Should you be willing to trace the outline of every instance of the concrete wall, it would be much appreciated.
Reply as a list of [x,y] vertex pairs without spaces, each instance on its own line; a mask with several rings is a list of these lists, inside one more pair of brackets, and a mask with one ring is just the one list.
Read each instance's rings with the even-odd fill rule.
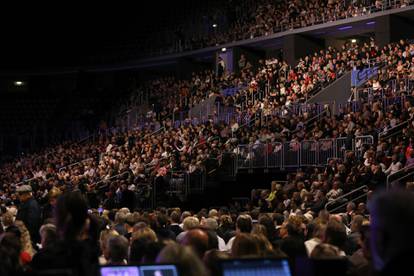
[[310,99],[309,98],[308,103],[331,103],[342,104],[346,103],[351,95],[351,72],[349,72],[344,75],[325,88],[323,89]]
[[325,41],[322,39],[314,38],[307,36],[299,34],[291,34],[293,35],[288,35],[283,38],[283,54],[284,60],[288,61],[288,64],[292,66],[296,65],[297,61],[301,58],[307,55],[313,54],[313,53],[322,49],[325,47]]
[[379,17],[376,24],[375,37],[377,42],[381,47],[391,42],[395,42],[401,39],[410,38],[414,38],[414,20],[410,19],[396,15],[384,15],[386,16]]

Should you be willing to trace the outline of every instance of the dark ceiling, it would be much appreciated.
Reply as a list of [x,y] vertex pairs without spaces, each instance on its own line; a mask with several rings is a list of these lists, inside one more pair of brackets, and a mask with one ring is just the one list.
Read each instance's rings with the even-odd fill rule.
[[58,65],[63,66],[79,65],[85,62],[87,56],[96,52],[106,45],[120,43],[135,36],[142,37],[149,28],[154,28],[155,23],[170,13],[173,6],[177,9],[179,1],[172,3],[168,2],[161,4],[160,0],[138,1],[130,5],[110,5],[104,6],[100,3],[93,7],[60,5],[55,7],[41,7],[37,6],[31,7],[0,7],[0,69],[28,69]]

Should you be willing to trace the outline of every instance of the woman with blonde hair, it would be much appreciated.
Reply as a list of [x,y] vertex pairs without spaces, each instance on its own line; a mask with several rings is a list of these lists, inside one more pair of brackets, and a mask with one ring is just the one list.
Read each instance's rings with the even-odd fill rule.
[[27,228],[23,222],[19,220],[15,220],[15,226],[19,229],[20,233],[20,238],[21,246],[20,259],[23,265],[26,264],[30,263],[34,254],[36,253],[34,249],[33,248],[31,239],[30,234]]

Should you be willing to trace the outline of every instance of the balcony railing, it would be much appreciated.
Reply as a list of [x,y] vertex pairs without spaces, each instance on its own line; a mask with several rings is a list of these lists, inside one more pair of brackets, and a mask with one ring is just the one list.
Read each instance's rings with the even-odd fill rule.
[[352,139],[345,137],[328,139],[312,140],[282,142],[264,143],[257,143],[246,145],[239,145],[236,149],[237,170],[244,169],[254,169],[258,168],[269,169],[274,169],[293,168],[311,166],[324,166],[328,164],[329,160],[334,159],[344,159],[346,151],[354,151],[358,157],[362,157],[365,145],[371,145],[375,142],[373,136],[359,136]]

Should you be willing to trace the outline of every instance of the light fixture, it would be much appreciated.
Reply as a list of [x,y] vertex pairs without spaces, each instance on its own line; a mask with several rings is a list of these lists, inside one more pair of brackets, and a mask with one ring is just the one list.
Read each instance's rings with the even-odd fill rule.
[[218,25],[215,23],[211,26],[214,28],[217,28]]
[[352,26],[344,26],[337,29],[340,31],[344,31],[345,30],[352,29]]
[[355,39],[351,39],[352,44],[353,43],[356,43],[358,41]]
[[15,81],[14,84],[16,86],[22,86],[25,84],[21,81]]
[[224,52],[227,50],[224,46],[222,49],[221,47],[221,51]]

